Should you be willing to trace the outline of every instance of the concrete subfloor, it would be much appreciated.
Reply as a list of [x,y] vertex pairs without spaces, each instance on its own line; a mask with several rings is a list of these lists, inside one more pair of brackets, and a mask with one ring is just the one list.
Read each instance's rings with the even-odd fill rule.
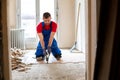
[[23,58],[23,62],[30,64],[28,63],[30,63],[34,64],[29,68],[31,69],[23,72],[19,72],[15,70],[13,71],[12,72],[12,80],[85,80],[85,54],[83,53],[70,53],[70,51],[68,50],[62,50],[62,59],[59,61],[56,60],[52,55],[52,54],[50,55],[49,64],[45,64],[47,63],[45,61],[39,62],[36,61],[35,56],[34,54],[35,50],[30,50],[32,51],[27,51],[24,57]]

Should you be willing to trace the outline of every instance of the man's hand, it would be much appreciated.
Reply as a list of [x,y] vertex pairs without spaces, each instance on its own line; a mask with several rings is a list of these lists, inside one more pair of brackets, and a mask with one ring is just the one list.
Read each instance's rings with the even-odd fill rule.
[[56,32],[51,32],[49,40],[48,47],[47,48],[49,53],[51,53],[51,47],[53,40],[55,33]]
[[49,46],[53,45],[52,44],[55,33],[56,32],[51,32],[48,45]]
[[44,38],[42,33],[38,33],[38,34],[40,41],[40,42],[43,50],[45,47]]
[[44,57],[46,55],[46,51],[44,47],[43,52]]
[[48,53],[51,53],[51,47],[49,45],[48,47],[47,50],[48,48]]

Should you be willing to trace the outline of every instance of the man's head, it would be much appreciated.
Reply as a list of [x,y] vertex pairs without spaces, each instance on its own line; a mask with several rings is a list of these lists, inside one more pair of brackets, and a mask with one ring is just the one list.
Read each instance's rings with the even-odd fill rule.
[[43,20],[46,25],[49,25],[51,20],[51,14],[49,12],[45,12],[43,15]]

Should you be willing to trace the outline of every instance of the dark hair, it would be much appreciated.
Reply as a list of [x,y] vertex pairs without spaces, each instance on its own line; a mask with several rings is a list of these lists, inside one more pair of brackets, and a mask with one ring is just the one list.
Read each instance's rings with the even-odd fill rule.
[[45,12],[43,15],[43,17],[47,19],[47,18],[51,17],[51,14],[49,12]]

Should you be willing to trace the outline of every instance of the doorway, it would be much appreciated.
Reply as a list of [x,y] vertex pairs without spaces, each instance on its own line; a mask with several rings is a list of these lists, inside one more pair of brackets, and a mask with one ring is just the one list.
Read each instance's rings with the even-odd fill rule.
[[[18,4],[18,8],[17,8],[20,15],[21,16],[18,16],[17,20],[21,20],[17,22],[19,27],[18,29],[24,29],[25,47],[24,51],[18,48],[17,50],[17,47],[12,49],[11,52],[13,55],[14,58],[14,54],[15,56],[15,60],[13,57],[12,61],[13,59],[12,66],[14,66],[16,67],[13,67],[12,68],[12,78],[13,80],[20,79],[29,80],[40,79],[45,80],[49,79],[54,80],[59,79],[57,80],[64,79],[62,80],[70,79],[74,79],[74,78],[78,79],[85,80],[86,59],[85,57],[86,53],[85,50],[84,50],[79,47],[85,48],[85,42],[82,42],[78,41],[82,39],[85,40],[85,30],[86,29],[82,30],[80,29],[85,28],[85,23],[80,21],[85,21],[85,16],[83,15],[85,12],[85,2],[83,2],[79,1],[79,2],[72,0],[68,0],[64,1],[64,0],[59,1],[53,0],[52,1],[46,0],[30,0],[32,1],[26,0],[21,0],[19,5],[19,2]],[[35,58],[35,49],[37,45],[38,40],[39,40],[36,34],[36,25],[39,24],[40,21],[42,21],[42,16],[45,11],[46,13],[46,11],[51,13],[52,17],[52,20],[57,22],[59,27],[58,26],[58,31],[56,36],[58,43],[58,44],[62,51],[62,59],[61,61],[57,61],[51,54],[49,61],[50,64],[46,65],[46,62],[37,62]],[[70,50],[74,44],[75,31],[75,27],[77,27],[80,26],[77,31],[78,36],[77,40],[78,42],[77,46],[79,51],[78,53],[72,52],[71,54]],[[81,3],[81,6],[79,6],[81,8],[77,8],[79,4],[76,3]],[[78,25],[76,26],[78,17],[79,17]],[[81,35],[81,32],[79,30],[83,31],[82,34],[84,34],[84,35]],[[21,57],[16,59],[16,56]],[[74,16],[77,15],[79,14],[81,15],[79,16]],[[80,9],[80,12],[76,10]],[[78,66],[80,66],[78,71]],[[80,16],[82,16],[84,16],[81,18]],[[54,70],[55,68],[56,70],[55,72]],[[15,65],[13,64],[16,63],[16,64]],[[53,73],[49,73],[52,72],[53,71]],[[40,70],[40,75],[39,73]],[[54,76],[56,75],[57,77]],[[67,6],[66,4],[67,2]],[[17,68],[16,65],[17,64]]]
[[60,23],[59,22],[59,24],[60,24]]

